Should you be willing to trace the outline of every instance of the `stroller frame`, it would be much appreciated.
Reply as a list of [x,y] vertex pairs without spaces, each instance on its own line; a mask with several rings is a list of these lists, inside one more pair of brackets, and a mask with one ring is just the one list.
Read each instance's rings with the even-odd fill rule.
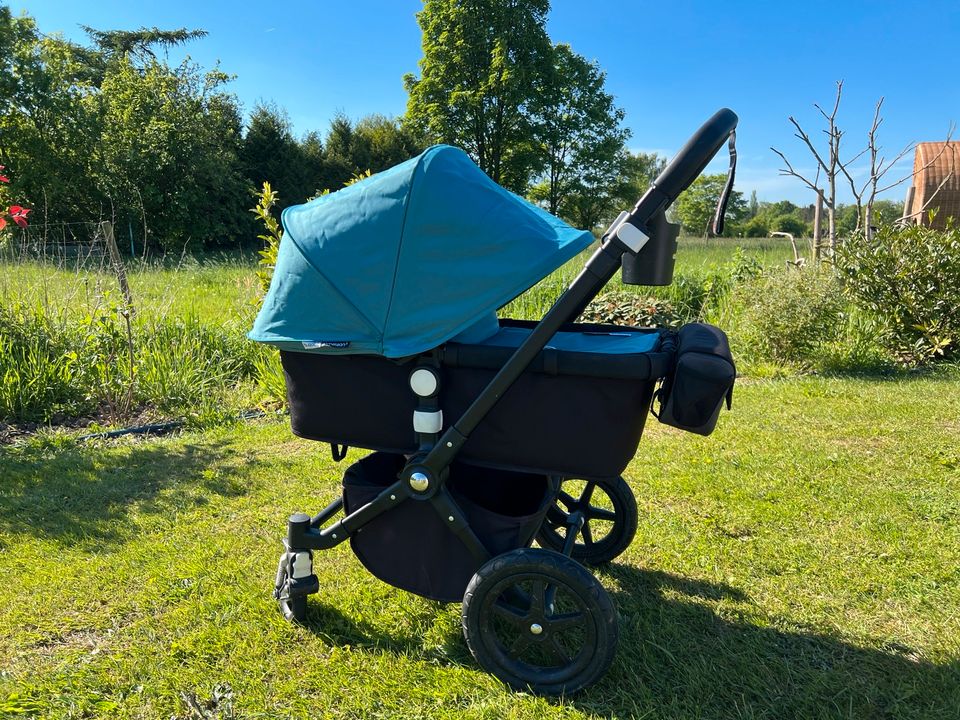
[[[621,267],[636,276],[634,260],[649,245],[648,257],[670,265],[644,284],[668,284],[672,276],[674,236],[670,238],[664,212],[734,133],[738,117],[726,108],[716,113],[686,144],[629,213],[624,211],[603,235],[599,246],[573,281],[468,408],[448,428],[416,426],[419,450],[409,457],[399,476],[372,500],[330,523],[345,507],[342,495],[314,516],[298,512],[289,517],[274,595],[288,621],[304,621],[307,595],[319,592],[319,582],[312,570],[312,551],[332,549],[352,537],[368,523],[404,502],[427,502],[481,566],[466,591],[463,614],[464,630],[470,649],[483,666],[512,686],[546,694],[572,693],[596,681],[611,663],[616,647],[616,615],[602,586],[577,562],[577,538],[590,516],[590,495],[598,485],[615,501],[626,492],[632,505],[632,529],[628,529],[627,544],[636,528],[636,502],[621,478],[589,479],[587,489],[576,503],[567,503],[569,513],[552,503],[544,523],[565,531],[554,550],[522,548],[494,557],[473,529],[447,485],[451,466],[475,429],[564,324],[574,321]],[[534,580],[534,590],[520,603],[530,611],[516,622],[529,629],[528,644],[551,634],[548,624],[557,591],[565,589],[580,599],[585,614],[598,620],[585,632],[591,646],[587,657],[564,658],[564,651],[553,648],[561,663],[529,664],[491,645],[476,607],[484,603],[487,610],[503,611],[503,599],[480,591],[511,577],[529,577],[532,569],[541,568],[542,580]],[[426,369],[437,380],[426,392],[416,391],[420,410],[426,413],[436,409],[440,386],[439,361],[435,352],[421,355],[412,374]],[[550,492],[555,499],[565,477],[551,476]],[[333,446],[335,460],[346,453]],[[600,592],[599,601],[583,600]],[[595,564],[612,558],[587,559]],[[727,190],[732,186],[732,168]]]

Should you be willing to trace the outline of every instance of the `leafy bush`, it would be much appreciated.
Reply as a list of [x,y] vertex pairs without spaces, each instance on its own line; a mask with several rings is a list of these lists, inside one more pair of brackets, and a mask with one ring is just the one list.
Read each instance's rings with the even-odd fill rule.
[[653,294],[659,300],[668,303],[679,318],[686,322],[701,320],[710,313],[729,292],[732,286],[733,272],[731,267],[723,266],[675,274],[672,285],[654,288]]
[[900,363],[918,365],[956,354],[960,346],[960,228],[951,227],[943,231],[917,226],[902,228],[884,226],[870,239],[861,235],[852,236],[837,249],[836,265],[846,292],[858,306],[870,314],[881,328],[879,339]]
[[684,321],[674,310],[670,303],[656,298],[643,297],[628,291],[615,291],[604,294],[592,301],[582,314],[580,320],[584,322],[606,323],[642,327],[678,327]]
[[814,367],[822,364],[824,348],[839,337],[843,321],[844,304],[837,278],[829,269],[806,268],[801,270],[795,269],[779,269],[748,279],[734,289],[731,300],[736,314],[734,335],[737,352],[753,359],[803,367]]

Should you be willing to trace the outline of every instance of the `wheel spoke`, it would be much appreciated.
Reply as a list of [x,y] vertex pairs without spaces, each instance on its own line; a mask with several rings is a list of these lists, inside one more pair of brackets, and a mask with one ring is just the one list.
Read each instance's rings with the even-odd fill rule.
[[551,655],[562,664],[569,664],[570,658],[567,651],[559,641],[557,637],[553,634],[549,639],[544,646]]
[[573,497],[564,491],[560,490],[557,497],[566,507],[569,513],[573,510],[577,502]]
[[551,633],[555,633],[562,632],[578,625],[583,621],[584,616],[583,612],[571,612],[558,615],[548,618],[546,622],[548,623]]
[[583,537],[585,545],[592,545],[594,541],[591,528],[590,527],[589,520],[585,519],[583,525],[581,529],[581,533]]
[[533,641],[533,635],[528,631],[521,631],[511,647],[512,653],[519,656],[530,647]]
[[615,522],[616,518],[615,512],[607,509],[592,506],[587,509],[586,514],[589,519],[594,519]]
[[581,505],[589,505],[593,493],[595,489],[597,484],[594,482],[588,482],[580,496],[578,503]]
[[552,584],[546,588],[544,596],[544,610],[545,614],[552,614],[554,609],[557,590],[557,586]]
[[530,614],[533,616],[538,615],[542,617],[545,612],[546,602],[545,603],[546,583],[542,580],[534,580],[531,591],[531,599]]
[[510,624],[517,627],[526,626],[526,622],[527,616],[525,612],[517,608],[511,606],[502,601],[499,601],[493,604],[492,609],[493,613]]

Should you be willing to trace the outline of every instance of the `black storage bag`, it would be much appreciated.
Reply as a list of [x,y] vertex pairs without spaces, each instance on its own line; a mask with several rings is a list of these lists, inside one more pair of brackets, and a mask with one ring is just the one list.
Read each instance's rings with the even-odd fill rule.
[[[428,501],[408,499],[369,522],[351,537],[352,550],[373,575],[392,585],[425,597],[445,602],[460,602],[467,585],[480,564]],[[529,545],[540,525],[555,491],[548,476],[487,469],[455,462],[451,467],[447,487],[474,532],[492,556]],[[405,463],[404,455],[376,452],[348,467],[343,482],[345,512],[350,513],[375,499],[386,487],[395,482]]]
[[659,420],[663,423],[697,434],[708,435],[714,430],[724,400],[730,408],[736,372],[726,335],[719,329],[706,323],[692,323],[684,326],[677,332],[677,352],[675,370],[665,381],[659,392],[660,404]]

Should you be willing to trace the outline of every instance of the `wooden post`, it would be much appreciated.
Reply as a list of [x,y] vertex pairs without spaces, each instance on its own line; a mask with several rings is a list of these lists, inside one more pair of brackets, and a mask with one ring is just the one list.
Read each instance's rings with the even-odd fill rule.
[[907,224],[913,213],[913,205],[916,189],[915,184],[908,187],[901,219],[901,224]]
[[818,263],[821,258],[822,217],[823,206],[824,198],[822,190],[818,190],[814,213],[813,248],[814,262]]
[[114,234],[113,226],[110,221],[104,221],[99,225],[110,255],[111,261],[123,295],[127,309],[132,311],[133,307],[132,298],[125,271],[124,265],[117,246]]

